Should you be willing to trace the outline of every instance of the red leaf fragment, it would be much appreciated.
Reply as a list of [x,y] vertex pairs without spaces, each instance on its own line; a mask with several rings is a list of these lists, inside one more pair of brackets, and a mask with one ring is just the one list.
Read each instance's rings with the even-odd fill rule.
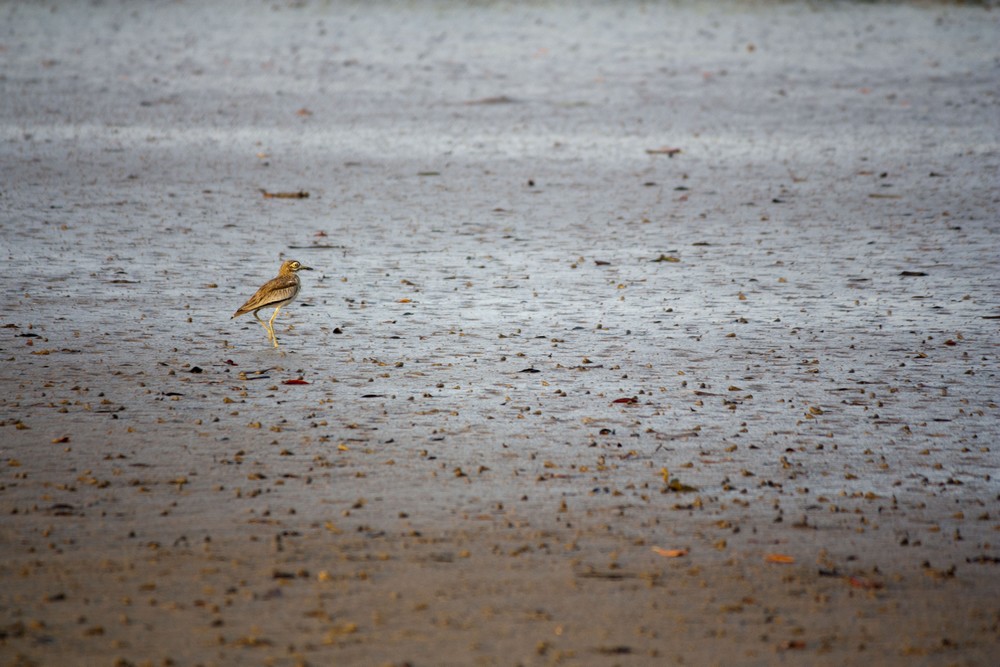
[[764,560],[769,563],[786,564],[790,564],[795,562],[794,556],[777,553],[770,553],[765,555]]
[[637,397],[622,397],[624,398],[619,398],[612,401],[613,404],[636,404],[639,402]]
[[799,640],[787,640],[779,644],[779,650],[802,650],[806,648],[806,642]]
[[877,590],[883,588],[884,584],[882,582],[866,578],[851,576],[847,578],[850,585],[855,588],[859,588],[865,590]]
[[282,384],[287,385],[309,385],[310,383],[306,381],[302,377],[295,379],[282,380]]
[[652,549],[654,553],[666,558],[678,558],[686,556],[690,553],[687,548],[680,548],[668,549],[654,546]]

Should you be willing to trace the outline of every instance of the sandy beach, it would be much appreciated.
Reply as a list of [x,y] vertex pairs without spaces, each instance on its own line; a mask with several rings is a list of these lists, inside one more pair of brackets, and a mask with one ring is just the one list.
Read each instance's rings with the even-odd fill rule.
[[[0,666],[445,665],[997,665],[1000,641],[1000,11],[950,3],[278,3],[0,3],[0,355]],[[276,318],[277,350],[250,316],[229,317],[289,257],[306,264],[301,295]]]

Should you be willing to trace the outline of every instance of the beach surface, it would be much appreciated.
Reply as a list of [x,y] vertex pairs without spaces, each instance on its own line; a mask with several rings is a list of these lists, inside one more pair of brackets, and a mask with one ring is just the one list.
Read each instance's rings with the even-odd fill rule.
[[[979,6],[828,3],[1,3],[0,8],[0,464],[0,665],[35,665],[997,665],[1000,634],[1000,11]],[[277,350],[251,316],[229,316],[290,257],[307,265],[301,295],[276,318]]]

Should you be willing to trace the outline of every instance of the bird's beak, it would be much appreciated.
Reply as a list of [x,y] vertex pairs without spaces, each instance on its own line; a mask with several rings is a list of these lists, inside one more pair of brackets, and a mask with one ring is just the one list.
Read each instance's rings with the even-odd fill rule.
[[308,271],[314,270],[312,267],[302,266],[300,266],[298,270],[310,270]]

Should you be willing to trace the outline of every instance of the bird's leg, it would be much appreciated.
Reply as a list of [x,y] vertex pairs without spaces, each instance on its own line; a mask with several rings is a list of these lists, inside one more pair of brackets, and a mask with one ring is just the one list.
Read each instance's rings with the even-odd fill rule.
[[261,319],[258,315],[256,310],[252,312],[254,317],[262,327],[263,326],[267,332],[269,340],[272,340],[273,335],[273,331],[269,327],[267,323]]
[[279,347],[273,328],[273,323],[282,307],[280,306],[276,307],[269,321],[269,327],[272,340],[275,348]]

